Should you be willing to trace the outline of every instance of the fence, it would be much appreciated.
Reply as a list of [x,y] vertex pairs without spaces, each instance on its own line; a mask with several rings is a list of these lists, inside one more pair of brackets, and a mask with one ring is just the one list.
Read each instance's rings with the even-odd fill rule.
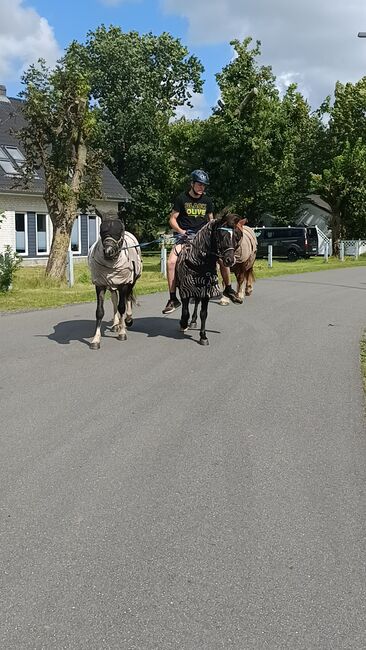
[[342,240],[344,247],[344,254],[347,256],[353,256],[357,258],[362,254],[366,252],[366,240]]

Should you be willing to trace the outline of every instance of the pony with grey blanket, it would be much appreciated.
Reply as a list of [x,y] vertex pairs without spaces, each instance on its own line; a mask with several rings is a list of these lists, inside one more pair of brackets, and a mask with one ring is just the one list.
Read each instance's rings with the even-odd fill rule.
[[[225,266],[230,267],[235,263],[235,251],[238,246],[242,236],[242,232],[237,226],[241,218],[237,215],[233,215],[229,213],[216,220],[212,220],[204,226],[189,243],[184,244],[178,258],[176,266],[176,282],[182,302],[182,311],[180,323],[181,331],[187,331],[189,327],[196,327],[198,306],[201,302],[200,318],[201,320],[200,339],[199,343],[204,346],[209,344],[206,334],[206,323],[208,311],[208,303],[210,299],[221,295],[217,272],[217,262],[220,258]],[[192,297],[196,301],[192,319],[189,323],[189,302]]]
[[110,291],[114,310],[113,331],[117,332],[119,341],[127,340],[126,328],[133,324],[132,312],[133,288],[142,271],[141,251],[137,239],[130,233],[126,231],[122,220],[115,218],[102,221],[100,228],[100,237],[90,249],[88,256],[88,260],[92,281],[96,288],[97,305],[96,314],[96,331],[91,343],[91,349],[96,350],[100,348],[101,332],[101,325],[104,314],[104,301],[106,290]]

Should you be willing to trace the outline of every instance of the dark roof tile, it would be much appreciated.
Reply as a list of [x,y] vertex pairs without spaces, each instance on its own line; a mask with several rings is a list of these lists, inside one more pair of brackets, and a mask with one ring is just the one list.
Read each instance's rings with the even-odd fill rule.
[[[20,129],[25,126],[26,123],[22,113],[22,100],[9,97],[9,101],[0,101],[0,145],[9,146],[15,146],[24,153],[22,146],[15,134]],[[44,194],[44,176],[42,170],[38,171],[39,179],[35,179],[29,184],[28,188],[24,188],[16,177],[7,175],[0,167],[0,192],[10,192],[18,194]],[[130,195],[108,168],[104,166],[102,172],[102,191],[105,199],[123,201],[127,201],[131,199]]]

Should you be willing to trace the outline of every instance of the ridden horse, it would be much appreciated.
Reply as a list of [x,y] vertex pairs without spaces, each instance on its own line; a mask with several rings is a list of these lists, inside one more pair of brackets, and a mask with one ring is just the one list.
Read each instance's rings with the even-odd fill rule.
[[[253,290],[253,286],[255,279],[253,268],[256,257],[257,245],[257,239],[254,230],[244,224],[248,221],[244,218],[238,225],[243,234],[235,253],[235,262],[230,270],[235,274],[237,282],[237,289],[236,294],[238,303],[243,303],[244,296],[250,296]],[[219,304],[224,305],[229,304],[229,299],[223,295]]]
[[[198,306],[201,302],[200,319],[201,317],[200,345],[208,345],[208,340],[205,331],[209,299],[221,295],[217,273],[217,262],[220,258],[225,266],[230,267],[235,263],[234,253],[242,236],[242,232],[237,226],[242,219],[237,215],[226,214],[220,218],[211,221],[201,228],[191,242],[184,244],[177,260],[176,267],[176,282],[182,302],[182,311],[180,323],[181,331],[187,331],[189,326],[194,327],[196,323]],[[189,325],[189,302],[191,297],[195,300],[195,307],[192,319]]]
[[96,315],[96,327],[95,334],[90,345],[91,349],[96,350],[100,348],[101,332],[101,325],[104,314],[104,300],[106,291],[110,290],[114,311],[113,330],[118,333],[117,339],[122,341],[127,339],[125,326],[130,327],[133,323],[132,314],[133,288],[142,271],[141,251],[138,242],[134,236],[126,231],[122,220],[117,218],[103,220],[100,227],[100,237],[90,250],[88,256],[88,262],[91,273],[92,282],[96,287],[97,304]]

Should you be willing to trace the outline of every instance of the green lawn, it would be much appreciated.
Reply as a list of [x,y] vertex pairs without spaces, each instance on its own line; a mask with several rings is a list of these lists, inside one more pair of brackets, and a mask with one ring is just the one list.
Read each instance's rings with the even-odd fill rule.
[[[16,274],[12,291],[5,293],[0,293],[0,311],[9,311],[35,309],[59,306],[66,304],[94,301],[95,297],[95,289],[91,283],[87,263],[81,263],[74,266],[75,285],[71,289],[64,283],[59,283],[45,279],[43,267],[22,267]],[[268,269],[267,260],[258,260],[255,265],[256,278],[265,278],[288,274],[308,272],[338,268],[366,266],[366,256],[362,256],[356,261],[352,258],[347,258],[344,262],[331,258],[325,264],[323,258],[315,258],[293,262],[274,260],[272,269]],[[167,290],[167,283],[160,273],[160,259],[158,255],[151,257],[144,256],[144,268],[142,276],[136,286],[137,294],[144,294]]]

